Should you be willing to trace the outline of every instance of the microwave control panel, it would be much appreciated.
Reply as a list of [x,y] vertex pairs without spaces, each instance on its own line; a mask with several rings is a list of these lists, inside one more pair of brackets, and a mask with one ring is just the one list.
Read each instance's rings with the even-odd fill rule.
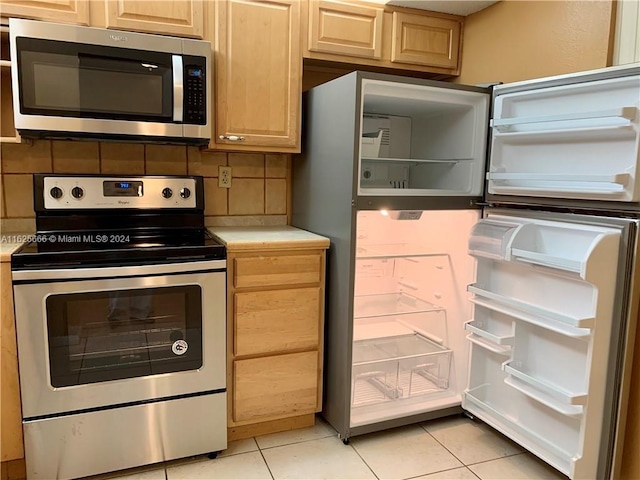
[[206,69],[205,58],[201,57],[196,57],[184,56],[184,103],[183,122],[189,124],[195,124],[206,125],[206,105],[207,101],[206,86]]

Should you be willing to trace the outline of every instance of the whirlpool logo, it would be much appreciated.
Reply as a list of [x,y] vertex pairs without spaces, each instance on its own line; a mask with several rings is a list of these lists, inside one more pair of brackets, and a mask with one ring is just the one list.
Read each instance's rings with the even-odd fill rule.
[[131,201],[119,200],[116,202],[121,205],[129,205]]
[[112,34],[108,36],[114,41],[119,42],[126,42],[128,39],[128,37],[124,35],[120,35]]

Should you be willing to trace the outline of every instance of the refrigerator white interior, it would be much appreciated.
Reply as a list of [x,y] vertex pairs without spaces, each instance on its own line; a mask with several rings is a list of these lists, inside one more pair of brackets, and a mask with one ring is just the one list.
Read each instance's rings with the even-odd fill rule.
[[472,229],[468,252],[477,258],[476,283],[469,286],[474,306],[473,320],[466,325],[471,343],[469,383],[462,406],[572,478],[594,478],[599,456],[609,345],[613,315],[620,236],[619,229],[491,214]]
[[510,86],[497,86],[492,124],[492,144],[489,171],[487,175],[489,193],[496,194],[636,202],[640,200],[640,178],[637,174],[639,157],[640,119],[638,112],[640,101],[640,77],[636,75],[605,80],[543,88],[500,95],[501,90]]
[[442,196],[465,195],[480,196],[482,192],[486,149],[489,95],[485,93],[375,80],[363,78],[360,142],[358,195],[421,195]]
[[459,405],[467,377],[468,349],[463,325],[470,317],[471,308],[465,289],[474,276],[474,259],[467,254],[467,237],[480,215],[479,210],[451,210],[447,211],[359,211],[357,215],[356,268],[355,283],[352,381],[350,426],[354,427]]

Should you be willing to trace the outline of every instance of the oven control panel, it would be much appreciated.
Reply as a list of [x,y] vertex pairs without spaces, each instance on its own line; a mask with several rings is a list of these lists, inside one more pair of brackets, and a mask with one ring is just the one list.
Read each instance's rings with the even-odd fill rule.
[[42,193],[45,210],[70,209],[97,209],[132,208],[141,209],[196,208],[196,180],[192,177],[173,176],[169,177],[146,177],[134,176],[130,177],[110,176],[44,176]]

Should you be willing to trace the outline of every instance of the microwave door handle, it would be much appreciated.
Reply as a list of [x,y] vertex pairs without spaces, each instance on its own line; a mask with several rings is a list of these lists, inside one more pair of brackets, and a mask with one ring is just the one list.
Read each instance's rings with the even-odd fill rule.
[[184,98],[183,67],[183,60],[181,55],[172,55],[173,83],[173,122],[183,122],[183,102]]

